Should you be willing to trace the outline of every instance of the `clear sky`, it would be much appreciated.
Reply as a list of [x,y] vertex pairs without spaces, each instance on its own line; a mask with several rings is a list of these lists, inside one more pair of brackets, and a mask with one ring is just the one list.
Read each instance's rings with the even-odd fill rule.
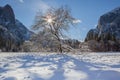
[[3,5],[9,4],[11,5],[14,11],[16,18],[22,22],[26,27],[30,29],[30,27],[34,22],[35,16],[37,11],[38,12],[40,10],[44,12],[51,6],[56,7],[60,7],[58,6],[64,5],[62,6],[67,5],[70,9],[71,7],[71,12],[73,16],[74,17],[82,21],[80,22],[82,23],[80,23],[73,28],[69,28],[71,29],[69,30],[67,35],[71,38],[80,40],[84,40],[85,37],[87,33],[91,28],[95,28],[95,25],[97,25],[99,17],[105,13],[117,7],[120,7],[120,0],[0,0],[0,6],[5,6]]

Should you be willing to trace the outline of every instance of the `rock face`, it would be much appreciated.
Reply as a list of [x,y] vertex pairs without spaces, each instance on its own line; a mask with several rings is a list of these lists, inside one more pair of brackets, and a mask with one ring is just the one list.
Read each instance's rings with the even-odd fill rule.
[[26,40],[29,40],[31,32],[18,20],[15,18],[15,14],[14,14],[13,10],[10,5],[7,5],[3,7],[0,7],[0,49],[3,51],[16,51],[18,50],[14,48],[17,47],[15,48],[19,48],[20,44]]
[[15,24],[15,16],[13,11],[10,5],[7,5],[3,7],[0,7],[0,24],[12,23]]
[[[112,41],[117,44],[120,45],[120,7],[117,8],[101,16],[98,22],[98,24],[96,28],[97,29],[91,29],[88,33],[86,37],[85,41],[95,40],[99,42],[101,42],[101,41],[105,43],[110,43],[108,42]],[[117,46],[117,50],[119,50],[120,48],[120,46]]]

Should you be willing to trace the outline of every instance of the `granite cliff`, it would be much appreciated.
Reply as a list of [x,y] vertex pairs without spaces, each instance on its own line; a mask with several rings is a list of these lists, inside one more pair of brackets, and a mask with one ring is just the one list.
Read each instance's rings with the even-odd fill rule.
[[114,51],[112,50],[116,51],[120,51],[120,7],[117,8],[107,13],[102,15],[101,17],[100,15],[100,19],[99,19],[97,27],[95,29],[91,29],[88,33],[85,39],[86,42],[93,40],[98,41],[96,42],[101,43],[109,49],[105,50],[106,51]]
[[28,30],[20,21],[15,18],[15,15],[13,10],[10,5],[6,4],[8,5],[3,6],[5,7],[0,7],[0,47],[1,51],[19,51],[20,46],[25,40],[29,40],[31,35],[31,31]]

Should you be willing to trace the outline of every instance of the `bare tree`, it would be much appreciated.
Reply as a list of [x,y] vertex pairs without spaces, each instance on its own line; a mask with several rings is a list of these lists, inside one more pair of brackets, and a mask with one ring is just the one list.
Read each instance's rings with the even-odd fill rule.
[[61,7],[59,8],[51,8],[46,11],[47,12],[43,14],[39,12],[36,17],[35,19],[36,21],[35,20],[35,25],[33,27],[34,30],[42,29],[46,31],[46,32],[50,32],[59,43],[59,47],[58,47],[60,52],[62,52],[62,46],[61,39],[64,35],[63,34],[63,30],[68,30],[71,24],[72,25],[73,25],[77,19],[73,18],[71,15],[71,14],[70,10],[66,7]]

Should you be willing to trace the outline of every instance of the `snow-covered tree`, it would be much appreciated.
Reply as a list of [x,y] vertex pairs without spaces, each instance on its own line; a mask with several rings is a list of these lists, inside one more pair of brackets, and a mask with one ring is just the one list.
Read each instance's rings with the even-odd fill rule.
[[35,25],[33,27],[34,31],[35,30],[41,29],[40,30],[42,29],[47,32],[50,32],[53,36],[58,42],[59,43],[59,47],[58,47],[60,52],[62,52],[62,46],[61,39],[64,35],[63,34],[63,30],[68,30],[71,24],[72,25],[73,25],[77,19],[73,18],[71,14],[70,9],[66,8],[68,7],[63,7],[63,6],[59,8],[51,8],[46,11],[47,12],[43,14],[40,12],[38,13],[35,19]]

